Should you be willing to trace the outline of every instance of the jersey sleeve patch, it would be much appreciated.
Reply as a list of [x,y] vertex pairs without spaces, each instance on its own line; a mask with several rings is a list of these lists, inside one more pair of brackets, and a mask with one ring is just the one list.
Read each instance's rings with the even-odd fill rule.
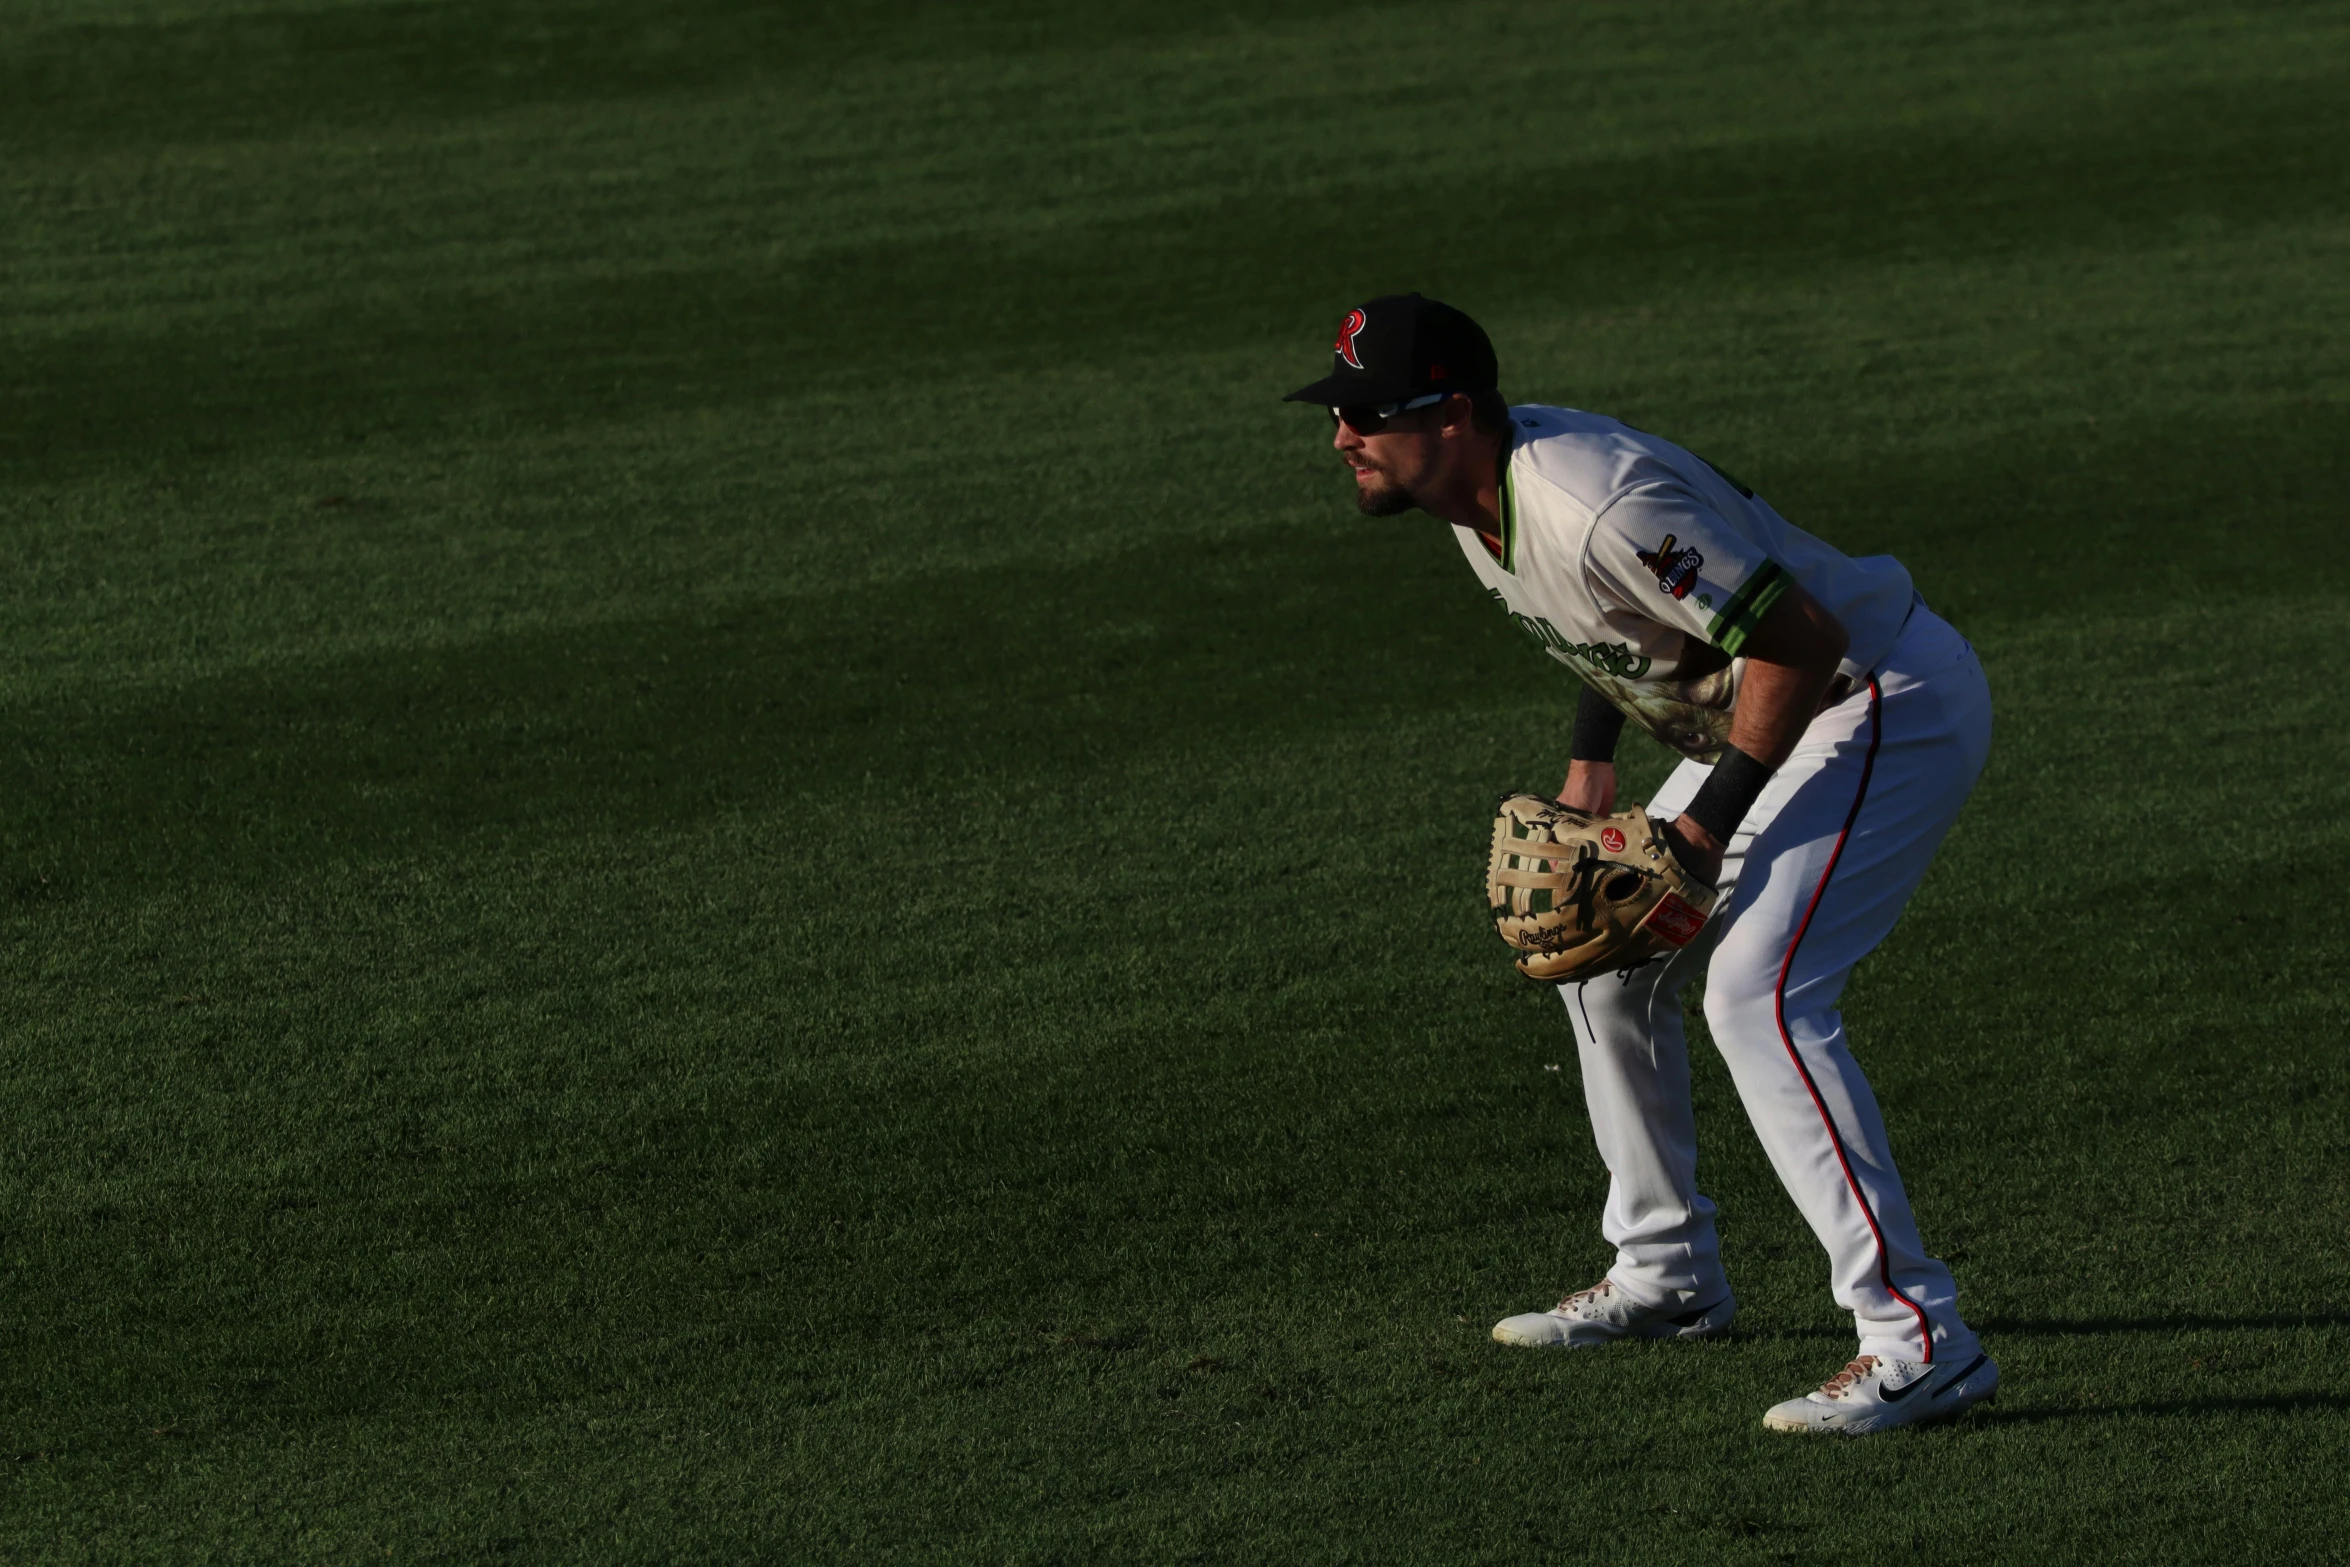
[[1621,495],[1595,521],[1584,563],[1591,588],[1639,617],[1684,632],[1736,657],[1757,625],[1794,585],[1794,579],[1751,528],[1717,510],[1708,499],[1678,483],[1642,485]]
[[1703,554],[1693,545],[1680,545],[1676,535],[1667,532],[1655,549],[1635,552],[1637,561],[1656,578],[1660,589],[1676,599],[1686,599],[1698,580],[1698,573],[1704,562]]

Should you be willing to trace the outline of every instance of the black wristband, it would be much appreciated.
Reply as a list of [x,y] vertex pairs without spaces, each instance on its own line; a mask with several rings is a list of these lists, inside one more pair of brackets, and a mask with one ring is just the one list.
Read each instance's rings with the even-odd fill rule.
[[1570,749],[1570,760],[1612,763],[1626,719],[1624,712],[1587,683],[1581,689]]
[[1703,785],[1686,808],[1684,813],[1726,847],[1767,783],[1774,770],[1737,748],[1726,746]]

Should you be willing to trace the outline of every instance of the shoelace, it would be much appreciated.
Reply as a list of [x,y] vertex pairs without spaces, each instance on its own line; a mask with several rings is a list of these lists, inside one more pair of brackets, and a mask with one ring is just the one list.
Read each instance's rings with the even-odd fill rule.
[[1557,1309],[1563,1311],[1573,1309],[1584,1303],[1595,1302],[1603,1296],[1612,1293],[1612,1280],[1602,1280],[1601,1282],[1566,1296],[1560,1301]]
[[1878,1357],[1866,1354],[1853,1360],[1824,1384],[1821,1390],[1822,1396],[1832,1399],[1840,1397],[1854,1385],[1863,1380],[1880,1364]]

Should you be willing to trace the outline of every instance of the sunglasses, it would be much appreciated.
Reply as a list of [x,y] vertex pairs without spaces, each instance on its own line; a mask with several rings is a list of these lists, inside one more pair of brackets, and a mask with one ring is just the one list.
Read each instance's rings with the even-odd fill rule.
[[1352,405],[1327,409],[1335,425],[1343,423],[1360,435],[1368,436],[1382,432],[1391,420],[1400,414],[1436,405],[1454,393],[1438,392],[1396,403],[1383,405]]

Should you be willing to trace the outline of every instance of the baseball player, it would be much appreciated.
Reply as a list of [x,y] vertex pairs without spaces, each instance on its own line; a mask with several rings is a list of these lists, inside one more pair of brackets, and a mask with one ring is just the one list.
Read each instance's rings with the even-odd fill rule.
[[1724,1332],[1735,1312],[1708,1198],[1699,1191],[1681,991],[1702,970],[1706,1019],[1774,1169],[1828,1253],[1833,1296],[1857,1324],[1858,1354],[1818,1390],[1769,1409],[1772,1430],[1860,1434],[1950,1415],[1992,1395],[1999,1375],[1959,1313],[1951,1273],[1923,1248],[1872,1092],[1849,1048],[1836,1003],[1853,966],[1889,932],[1981,772],[1991,735],[1988,689],[1972,647],[1920,600],[1904,567],[1891,557],[1850,558],[1791,525],[1741,482],[1680,447],[1600,414],[1504,401],[1488,336],[1462,312],[1411,293],[1373,299],[1344,317],[1329,374],[1288,398],[1327,407],[1363,513],[1384,517],[1416,508],[1450,524],[1470,567],[1510,620],[1583,680],[1561,803],[1600,814],[1616,810],[1615,748],[1629,721],[1685,758],[1647,808],[1681,867],[1720,896],[1697,939],[1653,962],[1562,986],[1597,1145],[1612,1178],[1601,1226],[1617,1257],[1605,1278],[1547,1310],[1500,1321],[1492,1336],[1512,1345],[1579,1347],[1628,1338],[1697,1338]]

